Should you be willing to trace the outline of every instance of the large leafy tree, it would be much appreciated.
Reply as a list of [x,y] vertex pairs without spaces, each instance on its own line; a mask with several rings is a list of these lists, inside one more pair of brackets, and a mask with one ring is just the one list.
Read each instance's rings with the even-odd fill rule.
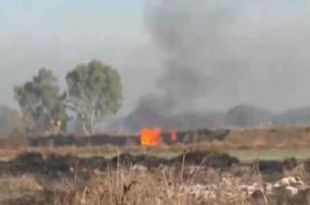
[[65,103],[65,94],[61,94],[57,78],[53,74],[51,70],[45,69],[43,68],[39,70],[37,75],[33,77],[31,81],[29,81],[24,84],[20,86],[15,87],[15,97],[20,107],[22,115],[23,129],[26,134],[35,135],[40,135],[51,134],[55,122],[60,122],[56,124],[61,125],[61,129],[65,131],[67,117]]
[[105,117],[105,116],[116,113],[120,107],[122,102],[122,91],[121,78],[117,70],[96,60],[93,60],[87,64],[81,64],[75,67],[72,71],[67,74],[66,78],[68,93],[67,92],[68,100],[68,107],[75,112],[78,119],[81,123],[84,131],[86,135],[93,134],[95,133],[95,125]]

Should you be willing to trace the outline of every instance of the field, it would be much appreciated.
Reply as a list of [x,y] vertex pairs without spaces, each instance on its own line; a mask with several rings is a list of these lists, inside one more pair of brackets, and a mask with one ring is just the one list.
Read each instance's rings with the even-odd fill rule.
[[293,157],[299,160],[303,160],[310,159],[310,149],[306,148],[301,148],[303,149],[258,149],[254,150],[252,149],[238,150],[234,150],[228,151],[229,154],[236,157],[242,161],[247,162],[249,162],[257,160],[282,160]]
[[[109,145],[80,147],[76,146],[64,147],[30,147],[22,145],[14,146],[8,142],[0,150],[0,204],[13,205],[13,204],[22,205],[30,204],[77,205],[83,204],[132,205],[154,204],[158,205],[217,204],[222,205],[247,204],[310,204],[310,149],[310,128],[280,128],[278,129],[265,129],[231,131],[225,139],[186,145],[182,144],[164,145],[153,147],[134,146],[118,147]],[[276,186],[280,179],[291,176],[297,183],[280,187]],[[292,196],[287,190],[296,190]]]

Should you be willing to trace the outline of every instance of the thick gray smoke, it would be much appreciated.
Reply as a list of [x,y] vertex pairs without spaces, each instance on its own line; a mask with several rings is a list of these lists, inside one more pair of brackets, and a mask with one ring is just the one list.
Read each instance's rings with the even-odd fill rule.
[[207,94],[210,87],[214,87],[213,75],[215,75],[213,67],[218,64],[224,53],[225,49],[223,40],[221,36],[221,27],[229,22],[232,14],[230,10],[221,6],[213,6],[207,1],[197,1],[194,3],[191,1],[182,0],[180,1],[159,1],[147,5],[149,9],[146,15],[151,35],[154,41],[159,47],[165,57],[163,67],[163,74],[157,83],[159,89],[162,93],[161,99],[166,101],[165,105],[168,106],[170,112],[173,107],[173,111],[180,110],[192,110],[197,100]]
[[[128,121],[138,128],[142,126],[177,127],[193,126],[194,116],[192,113],[184,114],[184,112],[193,112],[196,102],[201,98],[212,92],[211,88],[221,83],[214,76],[224,72],[212,68],[222,69],[221,64],[225,63],[225,43],[221,34],[221,29],[224,25],[229,23],[233,12],[230,9],[223,6],[210,5],[208,1],[196,1],[196,4],[186,0],[176,1],[156,1],[148,3],[146,17],[150,32],[154,42],[159,48],[164,56],[163,69],[163,73],[156,83],[159,93],[154,93],[142,97],[136,109]],[[201,116],[197,116],[197,120],[201,121]],[[226,65],[231,69],[233,65]]]
[[[146,21],[152,38],[164,57],[162,68],[164,72],[157,82],[158,94],[153,93],[147,96],[143,96],[138,104],[137,109],[128,117],[128,122],[131,127],[138,128],[144,126],[154,126],[169,127],[173,126],[186,127],[196,124],[204,125],[201,121],[209,122],[208,117],[202,118],[200,113],[199,123],[192,118],[184,119],[185,113],[191,113],[190,117],[200,109],[206,110],[208,107],[221,109],[225,109],[241,103],[249,103],[268,108],[272,105],[271,109],[286,109],[288,105],[304,106],[309,100],[300,97],[305,90],[297,89],[310,85],[304,76],[310,75],[310,69],[306,69],[310,62],[309,58],[310,50],[307,45],[310,45],[309,28],[308,24],[303,22],[296,12],[285,9],[288,3],[279,0],[271,1],[258,1],[238,0],[233,2],[221,0],[157,0],[148,2],[146,8]],[[282,100],[286,98],[289,102]]]

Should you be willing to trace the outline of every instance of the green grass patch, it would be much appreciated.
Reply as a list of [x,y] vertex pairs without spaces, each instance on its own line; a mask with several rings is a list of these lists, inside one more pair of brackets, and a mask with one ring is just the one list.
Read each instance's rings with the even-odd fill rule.
[[300,160],[310,159],[310,150],[309,148],[305,148],[303,149],[252,149],[238,150],[234,150],[228,151],[229,154],[236,157],[240,160],[246,162],[250,162],[256,160],[282,160],[293,157]]

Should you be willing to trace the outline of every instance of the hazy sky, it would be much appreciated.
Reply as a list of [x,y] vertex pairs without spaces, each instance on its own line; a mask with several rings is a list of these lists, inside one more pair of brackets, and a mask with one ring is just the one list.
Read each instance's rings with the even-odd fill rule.
[[[13,97],[13,86],[22,83],[36,73],[40,67],[45,67],[53,70],[62,81],[67,71],[73,68],[76,64],[96,58],[110,64],[119,70],[122,74],[125,94],[124,111],[129,110],[142,94],[151,90],[155,81],[162,74],[160,69],[162,54],[154,44],[149,34],[145,21],[145,0],[0,0],[0,77],[1,93],[0,104],[16,106]],[[274,109],[282,109],[310,105],[310,56],[310,27],[310,2],[306,0],[235,0],[228,3],[238,13],[235,21],[230,25],[232,40],[238,42],[237,48],[245,50],[233,58],[250,59],[247,71],[237,75],[244,75],[238,84],[234,93],[218,95],[214,94],[212,98],[207,98],[198,106],[219,108],[243,102],[253,103]],[[237,53],[229,50],[236,47],[233,42],[226,52]],[[292,50],[281,54],[281,50]],[[281,55],[272,56],[273,51]],[[247,89],[248,85],[252,85],[252,89]],[[287,57],[290,51],[292,56]],[[230,77],[229,72],[225,79]]]
[[[0,23],[1,27],[0,38],[0,71],[1,93],[0,104],[15,104],[12,90],[14,85],[22,83],[36,73],[39,68],[46,67],[53,70],[63,81],[65,73],[77,64],[97,58],[117,68],[123,75],[125,94],[125,105],[130,106],[148,86],[148,81],[152,82],[152,72],[148,72],[157,63],[152,63],[152,58],[149,40],[144,24],[143,4],[142,0],[132,0],[128,1],[120,0],[42,0],[0,0]],[[140,75],[144,77],[135,79]]]

